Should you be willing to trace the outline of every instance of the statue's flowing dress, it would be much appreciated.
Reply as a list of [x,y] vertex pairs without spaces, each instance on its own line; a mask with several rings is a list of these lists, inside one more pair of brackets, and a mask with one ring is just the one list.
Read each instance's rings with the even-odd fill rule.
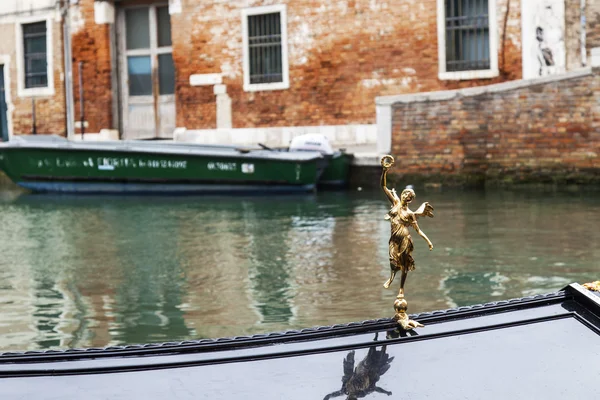
[[414,214],[409,209],[403,209],[399,206],[393,206],[387,216],[391,223],[391,236],[389,242],[389,259],[392,266],[397,270],[401,270],[405,272],[411,271],[415,269],[414,260],[411,254],[414,248],[412,238],[408,229],[415,220]]

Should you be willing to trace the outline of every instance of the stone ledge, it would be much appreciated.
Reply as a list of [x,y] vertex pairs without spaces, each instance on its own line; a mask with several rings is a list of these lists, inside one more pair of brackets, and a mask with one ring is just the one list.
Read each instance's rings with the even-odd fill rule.
[[369,146],[376,147],[377,139],[377,126],[373,124],[357,124],[353,125],[302,126],[245,128],[190,130],[183,128],[177,128],[174,133],[173,140],[180,142],[186,142],[215,145],[255,145],[259,143],[274,147],[284,147],[288,146],[293,137],[309,133],[323,134],[327,137],[334,148],[358,146]]
[[376,153],[358,152],[353,153],[354,157],[351,165],[360,166],[374,166],[372,167],[380,166],[380,160],[382,156]]
[[382,106],[391,106],[397,103],[406,103],[436,101],[450,100],[462,97],[468,97],[491,93],[497,93],[544,84],[579,78],[594,75],[593,67],[588,67],[566,73],[525,80],[518,80],[489,85],[461,89],[442,91],[420,93],[388,96],[381,96],[376,98],[376,104]]

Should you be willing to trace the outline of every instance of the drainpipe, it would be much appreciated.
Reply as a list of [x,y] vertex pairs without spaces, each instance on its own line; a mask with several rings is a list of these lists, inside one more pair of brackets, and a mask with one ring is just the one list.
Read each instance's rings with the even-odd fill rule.
[[586,37],[586,0],[580,0],[580,11],[581,15],[580,19],[581,27],[581,36],[580,40],[581,44],[581,58],[582,66],[587,66],[587,60]]
[[72,140],[74,137],[74,103],[73,94],[72,51],[71,44],[70,23],[69,0],[63,0],[61,13],[63,26],[64,65],[65,73],[65,95],[66,117],[67,139]]
[[79,97],[80,109],[80,122],[81,136],[81,140],[84,140],[85,128],[84,102],[83,77],[82,79],[83,71],[83,61],[79,61],[79,93],[80,99]]
[[32,113],[32,135],[37,135],[37,129],[36,112],[35,101],[35,97],[31,97]]

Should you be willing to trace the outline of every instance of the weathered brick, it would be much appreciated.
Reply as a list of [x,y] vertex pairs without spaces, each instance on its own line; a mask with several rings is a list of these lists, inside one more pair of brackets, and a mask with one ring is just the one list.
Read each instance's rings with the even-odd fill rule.
[[[600,105],[597,100],[600,95],[600,69],[594,69],[592,74],[515,89],[465,97],[458,96],[450,100],[404,103],[398,103],[393,106],[393,134],[392,147],[394,155],[402,159],[403,165],[411,164],[410,173],[423,175],[482,174],[492,177],[505,176],[515,181],[530,181],[539,178],[541,171],[552,171],[557,182],[600,180],[589,174],[591,170],[600,172],[600,134],[596,128]],[[445,114],[450,110],[458,111],[451,123],[441,124],[438,118],[434,117],[425,122],[415,120],[409,109],[418,113],[426,109],[437,115]],[[569,93],[583,89],[588,95],[573,98]],[[425,143],[421,140],[425,134],[431,139]],[[461,113],[464,108],[472,108],[471,112]],[[521,169],[520,165],[526,165],[530,168],[525,171]],[[446,164],[442,169],[439,163],[440,158]],[[502,110],[501,119],[496,114],[498,109]],[[482,118],[486,120],[485,125],[477,122]],[[551,174],[543,178],[551,179]],[[585,168],[585,173],[579,174]]]
[[[287,2],[287,10],[290,62],[290,89],[281,91],[243,92],[241,12],[242,7],[267,5],[270,1],[234,1],[224,2],[185,1],[183,13],[172,16],[173,32],[173,54],[177,71],[177,125],[193,129],[216,127],[215,99],[210,90],[189,86],[189,75],[200,73],[223,73],[228,92],[232,99],[233,127],[328,125],[375,122],[374,100],[376,96],[466,87],[521,78],[521,53],[519,24],[510,24],[500,47],[500,77],[491,80],[439,81],[438,76],[437,19],[436,0],[426,0],[416,3],[407,0],[392,2],[360,0],[350,1],[297,0]],[[503,30],[508,0],[498,0],[498,25]],[[520,18],[520,2],[512,0],[508,12],[509,20]]]
[[[81,117],[80,107],[81,103],[79,85],[79,63],[83,61],[82,74],[85,120],[88,124],[86,132],[98,132],[102,129],[113,129],[112,100],[111,76],[110,29],[108,24],[97,25],[94,20],[94,9],[93,0],[85,0],[80,2],[78,6],[72,8],[72,12],[76,13],[82,24],[72,35],[73,81],[75,116],[75,121],[80,121]],[[77,133],[81,133],[81,129],[76,129]]]

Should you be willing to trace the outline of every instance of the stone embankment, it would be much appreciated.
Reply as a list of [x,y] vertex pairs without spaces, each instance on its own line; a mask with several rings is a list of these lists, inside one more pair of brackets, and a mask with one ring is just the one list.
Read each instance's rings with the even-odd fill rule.
[[400,181],[466,186],[536,184],[567,185],[592,185],[600,187],[600,68],[586,68],[564,74],[466,89],[377,98],[378,116],[378,130],[388,134],[391,139],[391,152],[397,159],[395,171]]

